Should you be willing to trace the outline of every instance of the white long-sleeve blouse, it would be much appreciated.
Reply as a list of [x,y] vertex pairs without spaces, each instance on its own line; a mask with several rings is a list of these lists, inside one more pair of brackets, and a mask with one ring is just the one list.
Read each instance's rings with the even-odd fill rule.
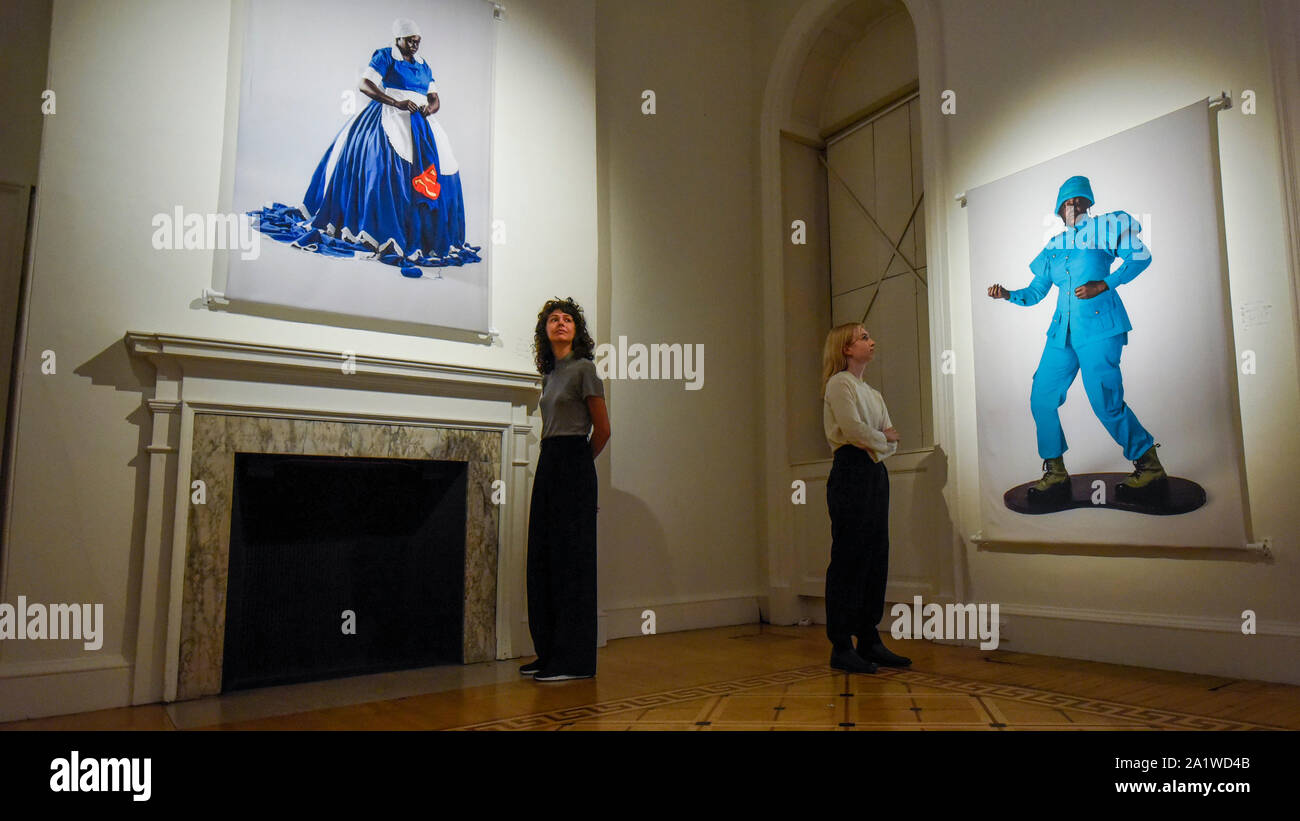
[[897,452],[897,443],[887,441],[883,431],[892,426],[887,408],[880,393],[855,376],[848,369],[835,374],[828,380],[824,395],[824,427],[827,440],[833,452],[847,443],[868,451],[873,461],[879,462]]

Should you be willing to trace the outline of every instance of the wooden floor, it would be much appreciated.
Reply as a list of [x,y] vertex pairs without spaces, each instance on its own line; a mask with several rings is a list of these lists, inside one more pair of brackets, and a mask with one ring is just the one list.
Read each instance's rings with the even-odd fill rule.
[[[829,651],[823,627],[740,626],[613,640],[598,652],[599,674],[591,680],[544,684],[513,675],[502,682],[382,700],[358,691],[352,705],[299,711],[280,693],[278,715],[210,724],[202,729],[267,730],[331,729],[692,730],[1025,730],[1300,729],[1300,687],[912,641],[890,642],[892,648],[914,658],[911,669],[885,669],[873,676],[839,674],[827,665]],[[59,730],[176,729],[175,707],[151,705],[0,724],[0,730]]]

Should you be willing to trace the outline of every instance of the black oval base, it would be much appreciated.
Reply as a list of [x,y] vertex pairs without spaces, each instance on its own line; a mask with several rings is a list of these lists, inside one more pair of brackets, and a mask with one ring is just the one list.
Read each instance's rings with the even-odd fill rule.
[[[1160,497],[1141,502],[1117,499],[1116,488],[1128,475],[1123,473],[1091,473],[1071,475],[1071,498],[1046,503],[1028,501],[1028,491],[1038,480],[1013,487],[1004,494],[1004,503],[1008,509],[1023,514],[1036,515],[1078,508],[1108,508],[1152,515],[1176,515],[1191,512],[1203,506],[1208,499],[1204,488],[1191,480],[1169,476],[1167,492]],[[1093,484],[1098,479],[1106,484],[1105,504],[1093,503]]]

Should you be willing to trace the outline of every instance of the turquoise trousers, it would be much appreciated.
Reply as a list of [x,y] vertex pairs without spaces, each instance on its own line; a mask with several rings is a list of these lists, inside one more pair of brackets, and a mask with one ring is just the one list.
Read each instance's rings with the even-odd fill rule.
[[1120,362],[1122,350],[1127,341],[1127,333],[1107,337],[1075,347],[1068,331],[1064,348],[1047,345],[1033,378],[1030,403],[1037,430],[1037,442],[1040,458],[1045,460],[1061,456],[1068,448],[1059,417],[1059,409],[1078,373],[1082,371],[1085,391],[1094,412],[1112,438],[1123,448],[1126,460],[1136,461],[1153,445],[1153,438],[1124,401]]

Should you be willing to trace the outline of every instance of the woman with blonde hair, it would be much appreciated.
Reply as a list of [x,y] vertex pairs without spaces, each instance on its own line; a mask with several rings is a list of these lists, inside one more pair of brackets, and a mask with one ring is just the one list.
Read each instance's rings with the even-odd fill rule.
[[[888,570],[888,533],[889,481],[883,460],[896,452],[899,434],[893,427],[882,396],[861,379],[868,363],[874,358],[875,342],[860,323],[848,323],[833,328],[827,336],[823,351],[824,430],[835,457],[827,485],[827,502],[832,525],[831,561],[826,574],[827,635],[832,644],[831,667],[853,673],[876,673],[877,665],[908,666],[911,660],[885,648],[876,629],[884,614],[884,599]],[[856,651],[851,639],[856,634],[858,642]]]

